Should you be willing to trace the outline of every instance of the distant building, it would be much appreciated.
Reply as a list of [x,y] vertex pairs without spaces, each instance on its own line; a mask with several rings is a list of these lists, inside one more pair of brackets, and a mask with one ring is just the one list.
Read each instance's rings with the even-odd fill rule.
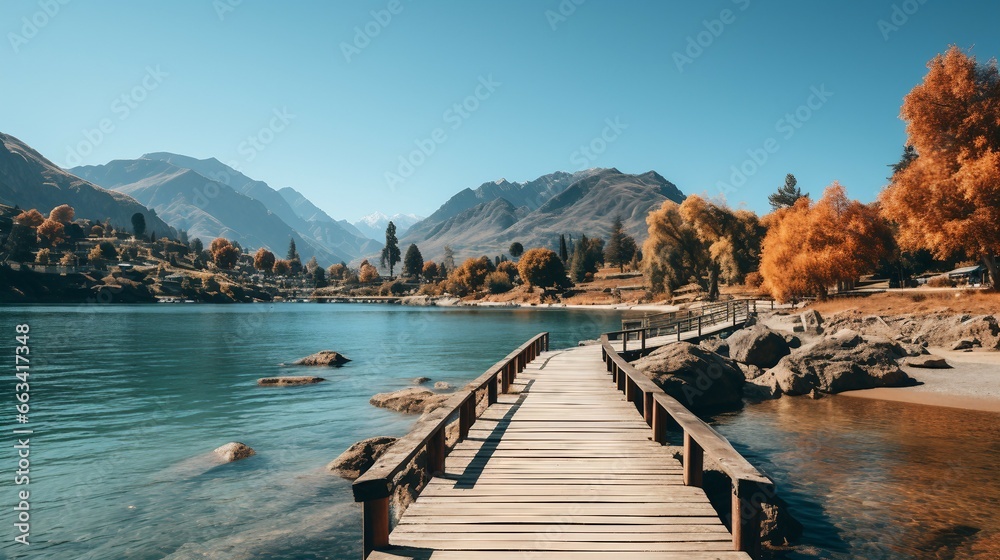
[[979,285],[987,283],[989,279],[988,271],[984,265],[977,265],[958,268],[947,273],[948,277],[954,281],[960,282],[964,282],[971,285]]

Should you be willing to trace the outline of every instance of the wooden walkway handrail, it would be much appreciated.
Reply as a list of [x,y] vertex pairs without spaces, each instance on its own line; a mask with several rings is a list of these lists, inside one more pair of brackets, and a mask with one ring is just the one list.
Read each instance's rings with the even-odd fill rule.
[[[686,310],[686,315],[682,317],[676,316],[676,312],[655,315],[633,320],[623,320],[623,324],[642,323],[639,327],[604,333],[608,339],[621,340],[623,352],[627,350],[630,335],[637,334],[641,349],[646,349],[646,339],[659,336],[666,330],[666,335],[676,335],[679,342],[684,332],[697,332],[700,337],[704,328],[724,323],[735,326],[749,317],[751,312],[756,312],[756,299],[739,299],[710,304],[700,308],[701,313],[696,315],[690,310]],[[654,318],[670,316],[668,320],[658,320]]]
[[704,456],[708,456],[732,480],[732,521],[731,530],[735,550],[748,552],[754,558],[759,557],[761,505],[774,495],[774,481],[761,473],[731,446],[729,441],[627,362],[610,343],[608,334],[620,334],[624,331],[601,335],[602,352],[607,368],[618,388],[642,412],[646,422],[652,428],[653,440],[661,444],[665,443],[669,420],[683,431],[684,485],[701,487],[704,469]]
[[376,462],[373,466],[354,482],[352,488],[355,501],[363,503],[363,545],[365,558],[373,550],[387,546],[390,532],[390,499],[395,490],[395,479],[423,449],[427,450],[426,470],[429,477],[444,471],[446,453],[446,428],[455,415],[459,414],[459,441],[464,440],[477,417],[476,406],[478,393],[486,389],[489,405],[497,402],[498,392],[507,393],[516,376],[524,370],[527,364],[549,347],[549,332],[543,332],[530,339],[453,395],[439,408],[423,416],[408,434],[398,440]]

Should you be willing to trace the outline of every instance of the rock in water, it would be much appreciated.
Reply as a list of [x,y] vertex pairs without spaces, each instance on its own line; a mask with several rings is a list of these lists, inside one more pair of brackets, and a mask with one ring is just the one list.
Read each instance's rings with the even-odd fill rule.
[[853,332],[842,330],[835,336],[823,339],[813,345],[800,348],[783,358],[771,371],[775,376],[782,392],[789,395],[805,395],[816,389],[825,393],[838,393],[843,391],[882,387],[910,386],[914,381],[900,369],[896,360],[904,354],[897,343],[885,340],[867,341]]
[[784,337],[762,325],[756,325],[750,328],[741,329],[732,334],[727,340],[729,348],[729,357],[739,362],[765,368],[769,368],[775,366],[781,358],[789,354],[790,350],[787,342]]
[[255,455],[255,451],[250,447],[243,443],[239,442],[230,442],[214,450],[214,453],[226,462],[232,462],[247,458],[251,456]]
[[261,378],[257,380],[257,384],[261,386],[289,386],[313,384],[325,381],[325,379],[320,377],[304,376],[278,376],[280,377]]
[[905,364],[913,367],[933,369],[947,369],[951,367],[944,358],[931,354],[927,354],[908,358]]
[[428,377],[422,376],[415,378],[411,381],[415,385],[421,385],[430,381],[432,380]]
[[633,363],[636,368],[645,374],[668,394],[693,411],[716,410],[741,407],[744,375],[734,361],[690,343],[679,342],[665,345]]
[[434,388],[440,390],[448,390],[453,388],[453,387],[450,383],[442,381],[439,381],[434,383]]
[[404,413],[412,414],[428,412],[440,407],[451,395],[438,394],[426,389],[412,387],[392,392],[375,394],[370,400],[371,405]]
[[358,478],[374,465],[378,458],[396,442],[398,438],[379,436],[360,441],[356,443],[327,465],[328,470],[348,480],[353,480]]
[[314,366],[339,366],[351,361],[338,352],[326,350],[311,355],[293,362],[293,365]]

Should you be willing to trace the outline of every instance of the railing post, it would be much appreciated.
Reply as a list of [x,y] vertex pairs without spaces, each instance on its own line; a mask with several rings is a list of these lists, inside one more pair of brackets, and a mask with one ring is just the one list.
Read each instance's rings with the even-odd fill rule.
[[501,378],[501,392],[505,394],[509,393],[510,383],[510,376],[511,362],[508,362],[501,370],[500,376]]
[[544,335],[545,347],[545,351],[549,351],[550,349],[550,335],[551,334],[547,333]]
[[635,386],[633,381],[625,375],[625,395],[626,401],[634,403],[634,390]]
[[624,392],[626,388],[626,382],[627,376],[624,371],[616,367],[617,371],[617,387],[620,392]]
[[684,438],[683,464],[684,470],[683,479],[686,486],[702,487],[703,463],[703,450],[699,444],[685,431]]
[[459,417],[459,441],[463,441],[468,438],[469,431],[474,419],[474,412],[470,413],[469,403],[475,403],[475,393],[473,392],[472,396],[468,399],[460,406]]
[[644,328],[641,332],[641,347],[644,351],[646,347],[646,337],[647,339],[646,331]]
[[759,558],[760,552],[760,534],[761,502],[760,497],[756,496],[760,486],[748,481],[733,481],[732,510],[732,534],[734,550],[746,552],[753,558]]
[[490,405],[494,404],[498,402],[498,381],[497,376],[494,376],[488,384],[488,404]]
[[628,336],[627,332],[622,332],[622,352],[624,353],[627,349],[627,342]]
[[390,523],[390,506],[389,497],[386,497],[363,502],[362,506],[363,528],[363,558],[366,558],[375,550],[387,547],[389,543]]
[[440,427],[431,437],[427,445],[427,459],[428,465],[427,469],[430,476],[434,476],[445,472],[445,455],[446,449],[445,430]]
[[667,424],[666,419],[667,413],[654,399],[652,415],[652,419],[653,441],[662,444],[666,443],[666,432]]
[[704,316],[699,316],[698,319],[698,333],[699,339],[702,335],[702,317]]
[[652,392],[644,392],[643,409],[643,413],[644,419],[647,424],[652,427],[653,423],[653,415],[654,401]]

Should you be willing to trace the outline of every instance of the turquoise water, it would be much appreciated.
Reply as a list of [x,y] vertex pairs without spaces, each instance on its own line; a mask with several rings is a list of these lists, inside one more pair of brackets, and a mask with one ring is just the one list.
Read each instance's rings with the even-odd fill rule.
[[[13,363],[14,324],[30,324],[31,371],[31,546],[13,544],[14,469],[14,378],[8,374],[0,385],[0,426],[8,439],[0,456],[0,558],[133,560],[356,559],[360,554],[360,508],[352,502],[349,483],[325,472],[324,465],[355,441],[375,435],[402,435],[415,419],[369,406],[371,394],[405,387],[417,375],[462,385],[539,331],[551,331],[553,348],[572,345],[620,325],[618,312],[543,309],[453,309],[368,305],[264,304],[256,305],[58,306],[0,307],[0,333],[8,335],[8,363]],[[716,426],[752,461],[773,476],[793,512],[806,526],[802,543],[784,555],[789,558],[1000,558],[1000,415],[837,397],[818,400],[783,398],[717,417]],[[322,349],[338,350],[354,360],[344,368],[320,370],[279,365]],[[262,388],[255,385],[257,377],[320,372],[329,381],[308,387]],[[213,448],[235,439],[256,448],[256,457],[220,466],[210,458]]]
[[[0,333],[7,333],[12,363],[15,324],[29,323],[32,364],[30,427],[37,431],[31,438],[31,546],[13,544],[13,506],[17,489],[12,482],[17,459],[10,434],[2,458],[0,526],[4,526],[0,557],[42,559],[357,559],[360,554],[360,508],[351,502],[350,484],[324,471],[324,466],[356,440],[377,435],[402,435],[415,419],[368,405],[371,394],[402,388],[419,375],[461,386],[538,332],[550,330],[554,347],[571,345],[620,326],[620,313],[547,309],[450,309],[371,305],[265,304],[259,305],[56,306],[0,307]],[[322,370],[278,365],[323,349],[337,350],[354,360],[343,368]],[[250,459],[222,466],[211,461],[212,449],[229,441],[244,441],[258,452]],[[258,377],[318,373],[329,381],[308,387],[264,388],[255,386]],[[4,434],[14,429],[14,378],[6,375],[0,395]]]

